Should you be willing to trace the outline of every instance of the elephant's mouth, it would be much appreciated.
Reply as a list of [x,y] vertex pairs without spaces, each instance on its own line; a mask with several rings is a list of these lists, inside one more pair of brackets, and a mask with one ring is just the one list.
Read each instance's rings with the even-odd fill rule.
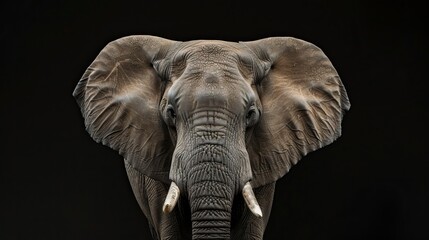
[[[248,206],[251,212],[257,217],[261,218],[263,215],[262,216],[262,211],[252,189],[250,182],[247,182],[244,186],[242,190],[242,194],[247,206]],[[177,203],[178,199],[180,195],[180,190],[176,183],[173,181],[171,184],[162,209],[164,213],[170,213],[175,207]]]

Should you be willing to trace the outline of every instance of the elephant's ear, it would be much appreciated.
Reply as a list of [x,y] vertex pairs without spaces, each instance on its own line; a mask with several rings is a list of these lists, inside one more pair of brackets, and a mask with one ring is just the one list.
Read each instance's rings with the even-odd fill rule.
[[168,176],[173,148],[168,132],[160,115],[158,108],[162,94],[163,83],[153,65],[162,59],[167,51],[174,42],[169,40],[153,36],[128,36],[109,43],[99,54],[84,74],[73,93],[81,109],[87,131],[96,142],[100,142],[119,152],[132,167],[143,174],[158,180],[168,182]]
[[312,44],[298,39],[287,37],[276,37],[247,42],[241,42],[257,55],[259,63],[265,66],[265,71],[255,84],[262,104],[262,113],[260,121],[253,131],[253,136],[248,148],[253,174],[252,186],[257,187],[275,181],[287,173],[292,166],[308,153],[331,143],[341,135],[341,123],[344,112],[350,108],[348,97],[343,85],[336,71],[329,60],[319,48]]

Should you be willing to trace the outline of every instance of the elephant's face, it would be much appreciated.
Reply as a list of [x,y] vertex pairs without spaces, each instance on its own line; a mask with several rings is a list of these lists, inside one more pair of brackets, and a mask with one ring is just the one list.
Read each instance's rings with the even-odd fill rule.
[[132,36],[115,41],[106,46],[89,68],[73,93],[82,109],[88,131],[94,139],[117,150],[135,170],[156,180],[172,184],[164,205],[164,212],[171,212],[179,194],[190,202],[193,238],[197,239],[202,236],[228,238],[230,233],[231,210],[235,196],[242,193],[251,211],[259,217],[263,215],[253,194],[252,189],[275,181],[282,176],[304,155],[334,141],[341,133],[341,121],[344,111],[349,108],[348,98],[340,79],[330,62],[320,49],[307,42],[292,38],[271,38],[250,42],[237,43],[218,41],[203,41],[177,42],[151,36]]
[[161,113],[168,128],[175,146],[170,173],[170,179],[178,183],[180,189],[201,188],[202,183],[196,186],[195,181],[200,182],[205,175],[210,181],[217,177],[217,181],[228,181],[229,195],[239,191],[252,176],[249,158],[246,148],[246,131],[248,137],[253,126],[258,122],[261,108],[257,93],[252,87],[254,79],[252,66],[247,65],[243,58],[245,53],[228,43],[215,41],[197,41],[188,44],[173,54],[168,64],[170,81],[167,85],[160,106]]

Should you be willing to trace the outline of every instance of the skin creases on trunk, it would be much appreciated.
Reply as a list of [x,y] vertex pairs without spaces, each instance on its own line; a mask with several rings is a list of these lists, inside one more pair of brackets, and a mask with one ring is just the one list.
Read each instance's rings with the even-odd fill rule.
[[[232,205],[236,184],[236,180],[230,165],[232,159],[228,159],[227,154],[217,154],[227,152],[223,146],[205,145],[203,150],[192,159],[190,164],[191,168],[188,177],[188,191],[191,210],[192,230],[193,239],[230,239],[230,233]],[[219,157],[221,155],[225,156]]]

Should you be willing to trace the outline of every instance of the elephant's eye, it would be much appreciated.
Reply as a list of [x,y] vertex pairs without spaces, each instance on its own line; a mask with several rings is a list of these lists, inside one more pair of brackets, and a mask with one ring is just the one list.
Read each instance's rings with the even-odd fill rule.
[[171,105],[167,107],[167,114],[169,118],[174,119],[176,118],[176,114],[172,106]]
[[258,120],[259,118],[259,110],[255,107],[257,106],[252,105],[249,109],[246,116],[246,123],[247,127],[253,126]]
[[249,110],[246,116],[247,119],[249,119],[255,114],[256,114],[255,110],[254,109],[250,109],[252,110]]
[[174,112],[174,107],[172,105],[168,105],[166,110],[167,118],[168,118],[167,121],[168,121],[173,125],[175,125],[176,115],[175,110]]

